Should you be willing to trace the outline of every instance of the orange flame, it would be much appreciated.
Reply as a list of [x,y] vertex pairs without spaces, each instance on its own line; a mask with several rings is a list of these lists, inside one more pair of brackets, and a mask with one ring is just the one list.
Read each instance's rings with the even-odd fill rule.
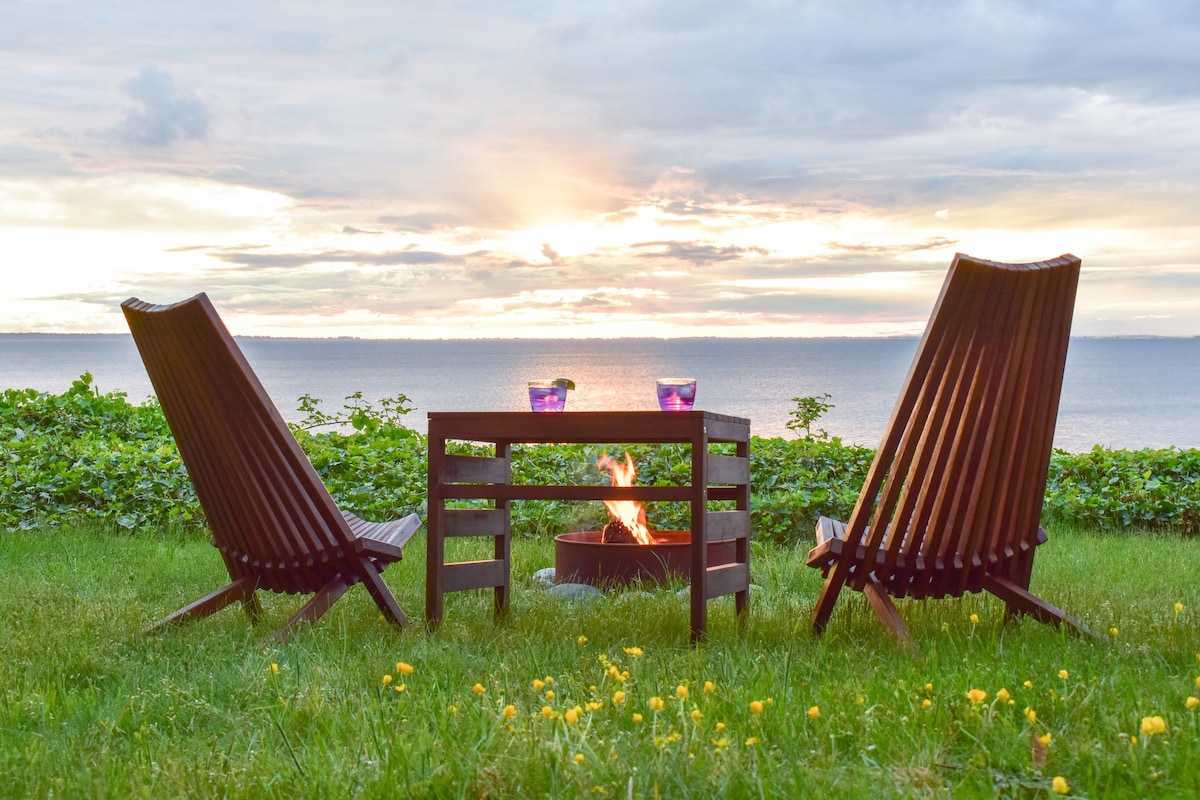
[[[645,509],[641,503],[631,500],[603,500],[604,504],[610,516],[624,525],[640,544],[653,544],[654,540],[645,524],[646,520]],[[599,469],[609,471],[611,486],[633,486],[633,480],[636,476],[635,466],[630,455],[626,451],[624,464],[606,454],[602,455],[597,465]]]

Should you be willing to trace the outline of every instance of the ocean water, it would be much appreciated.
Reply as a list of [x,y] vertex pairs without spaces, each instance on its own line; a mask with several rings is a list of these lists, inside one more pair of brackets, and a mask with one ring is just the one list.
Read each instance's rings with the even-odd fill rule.
[[[655,378],[689,376],[698,381],[696,408],[750,418],[754,436],[786,436],[792,397],[828,393],[833,407],[816,424],[847,442],[877,446],[917,346],[917,339],[755,339],[483,340],[461,341],[239,338],[239,344],[286,419],[298,421],[297,399],[305,393],[319,399],[327,411],[340,408],[346,396],[359,391],[370,402],[404,393],[415,410],[406,418],[410,426],[424,431],[428,411],[528,410],[526,381],[564,377],[575,381],[577,388],[568,395],[567,410],[617,410],[656,409]],[[1098,444],[1112,448],[1200,447],[1200,339],[1124,338],[1077,338],[1070,345],[1055,441],[1058,447],[1077,453]],[[153,392],[131,339],[125,335],[0,334],[0,388],[30,388],[59,393],[87,370],[101,392],[120,391],[138,403]]]

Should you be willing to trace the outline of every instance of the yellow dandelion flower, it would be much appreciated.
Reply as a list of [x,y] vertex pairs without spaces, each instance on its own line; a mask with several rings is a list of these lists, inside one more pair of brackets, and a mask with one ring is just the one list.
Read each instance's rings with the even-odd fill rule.
[[927,682],[924,687],[926,692],[932,692],[934,687],[933,683],[931,682]]
[[759,743],[760,739],[757,737],[750,737],[745,740],[745,745],[749,746],[753,746]]
[[580,645],[586,645],[588,641],[588,637],[584,635],[577,636],[577,643]]
[[651,710],[658,711],[664,707],[664,702],[660,696],[653,696],[649,699],[648,704]]
[[1119,633],[1119,628],[1115,627],[1110,627],[1109,632],[1110,636],[1117,637]]
[[640,658],[643,656],[643,652],[642,648],[634,646],[635,647],[628,647],[624,648],[624,652],[629,655],[635,658]]
[[484,686],[480,683],[476,683],[472,688],[473,692],[478,695],[482,695],[485,691]]
[[723,732],[726,728],[726,724],[722,722],[718,722],[714,727],[717,732]]
[[626,692],[619,690],[614,693],[612,699],[614,704],[619,705],[623,704],[627,696]]
[[603,709],[603,703],[599,701],[590,701],[586,704],[587,710],[594,712]]
[[[270,663],[268,670],[273,674],[278,674],[280,670],[277,663]],[[1200,678],[1198,678],[1198,683],[1200,683]]]
[[925,698],[922,703],[922,706],[925,710],[931,708],[932,704],[931,699]]
[[1024,714],[1029,724],[1035,724],[1037,716],[1037,712],[1029,706],[1024,709]]
[[1200,699],[1194,696],[1190,696],[1186,699],[1185,704],[1186,708],[1191,709],[1195,709],[1200,706]]
[[535,691],[542,691],[545,687],[545,682],[539,679],[533,679],[532,686]]
[[511,719],[517,715],[517,710],[515,706],[511,704],[507,704],[502,710],[502,714],[505,719]]
[[1044,746],[1049,746],[1053,740],[1052,736],[1049,732],[1038,737],[1038,741]]
[[583,753],[577,753],[573,758],[574,763],[578,765],[582,765],[586,759]]
[[451,715],[457,715],[458,709],[456,705],[450,705],[448,708],[448,713]]
[[1005,702],[1009,700],[1011,696],[1009,692],[1006,688],[1001,688],[997,693],[997,699],[1003,702]]
[[774,701],[773,697],[768,697],[765,702],[767,706],[772,706],[774,705]]
[[723,748],[728,747],[730,743],[728,738],[723,737],[721,738],[712,740],[712,743],[718,748]]
[[406,675],[412,675],[415,669],[409,664],[405,662],[398,662],[395,668],[397,672]]
[[688,688],[682,684],[678,685],[675,691],[676,695],[679,699],[686,699],[688,695]]
[[704,682],[704,691],[707,693],[712,693],[715,689],[715,685],[713,681],[709,680]]
[[1055,776],[1052,781],[1052,787],[1055,793],[1062,795],[1069,794],[1071,790],[1067,780],[1061,776]]
[[545,676],[544,681],[546,684],[550,684],[554,683],[554,678],[551,676]]
[[1180,602],[1175,602],[1174,609],[1176,613],[1182,612],[1184,605]]
[[549,700],[553,700],[556,696],[554,690],[546,690],[544,694],[545,699]]
[[403,693],[406,689],[406,684],[401,683],[394,686],[393,689],[396,693]]
[[987,692],[977,688],[973,688],[965,694],[972,704],[979,704],[985,701],[987,697]]
[[1027,680],[1023,682],[1023,687],[1028,690],[1033,688],[1033,684],[1031,680]]
[[757,700],[755,700],[750,702],[749,706],[749,710],[754,714],[760,714],[763,710],[764,706],[762,702]]
[[632,721],[635,723],[642,723],[644,718],[641,713],[634,713],[632,716]]
[[550,718],[554,716],[554,711],[552,707],[548,705],[544,705],[540,711],[541,715],[546,718]]
[[593,684],[594,685],[589,685],[588,690],[593,693],[597,692],[597,687]]
[[973,624],[978,623],[979,617],[977,613],[972,613],[969,618],[969,621]]
[[702,720],[702,713],[697,709],[693,709],[690,715],[693,722],[698,723]]
[[1140,730],[1143,735],[1154,735],[1166,733],[1166,726],[1163,717],[1159,716],[1150,716],[1142,718]]
[[1059,678],[1064,680],[1069,678],[1069,672],[1065,669],[1060,669],[1058,673]]
[[577,723],[580,715],[580,711],[579,707],[574,707],[564,712],[563,717],[568,724],[573,725]]
[[815,719],[820,717],[820,708],[816,705],[812,705],[807,711],[808,717]]
[[1197,676],[1195,680],[1197,687],[1200,687],[1200,676]]
[[391,684],[393,680],[393,676],[389,674],[385,674],[382,678],[382,683],[385,685]]

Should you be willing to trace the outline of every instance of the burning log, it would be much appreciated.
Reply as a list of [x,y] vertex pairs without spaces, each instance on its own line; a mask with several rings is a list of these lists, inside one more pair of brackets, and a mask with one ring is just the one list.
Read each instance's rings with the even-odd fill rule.
[[601,539],[601,543],[637,544],[638,540],[628,526],[620,520],[613,520],[606,525],[602,532]]

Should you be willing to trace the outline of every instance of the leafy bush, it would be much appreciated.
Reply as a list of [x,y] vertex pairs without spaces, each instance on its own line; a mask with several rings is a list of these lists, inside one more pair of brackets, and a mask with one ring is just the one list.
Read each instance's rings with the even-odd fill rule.
[[[60,396],[28,389],[0,392],[0,527],[27,529],[85,517],[110,521],[129,529],[182,524],[200,528],[204,518],[159,406],[153,401],[133,407],[121,393],[98,394],[86,373]],[[326,415],[311,398],[300,398],[307,419],[295,427],[298,440],[339,505],[369,519],[381,519],[426,510],[426,436],[402,425],[408,407],[403,394],[374,408],[355,393],[341,412]],[[1128,451],[1097,449],[1081,454],[1053,453],[1043,516],[1049,521],[1098,528],[1146,528],[1196,535],[1200,513],[1200,451],[1176,449]],[[822,514],[845,519],[853,508],[873,454],[872,449],[815,438],[751,439],[752,529],[756,538],[787,544],[808,544],[815,519]],[[535,484],[603,482],[606,478],[595,465],[605,448],[599,445],[531,445],[513,447],[513,471],[516,482]],[[600,525],[606,519],[601,504],[557,501],[514,503],[514,531],[537,536]],[[683,485],[691,478],[687,445],[634,445],[627,448],[636,462],[640,485]],[[659,503],[647,509],[652,526],[663,530],[688,526],[688,506],[684,503]],[[311,428],[333,425],[337,429],[316,433]]]

